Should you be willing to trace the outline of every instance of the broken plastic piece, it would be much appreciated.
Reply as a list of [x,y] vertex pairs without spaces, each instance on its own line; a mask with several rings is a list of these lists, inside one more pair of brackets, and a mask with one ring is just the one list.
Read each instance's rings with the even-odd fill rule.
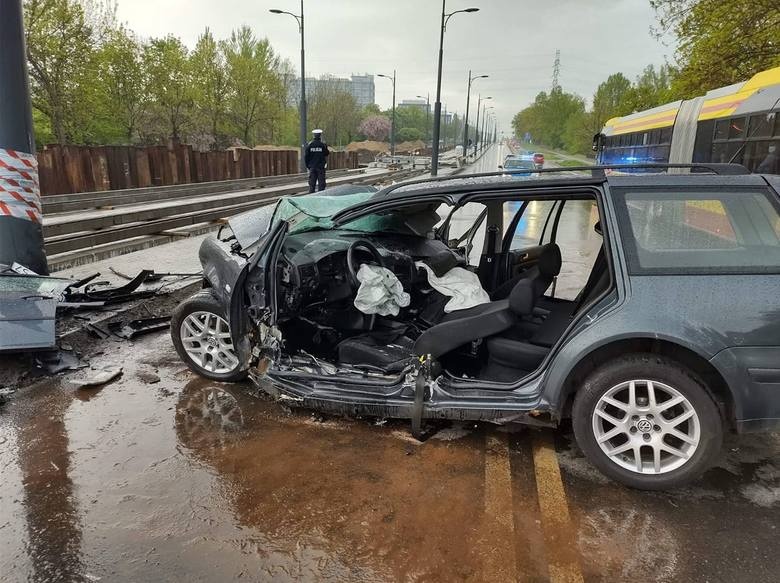
[[115,367],[107,366],[100,370],[92,376],[80,381],[75,381],[75,385],[79,388],[85,388],[102,386],[120,377],[123,371],[122,367]]

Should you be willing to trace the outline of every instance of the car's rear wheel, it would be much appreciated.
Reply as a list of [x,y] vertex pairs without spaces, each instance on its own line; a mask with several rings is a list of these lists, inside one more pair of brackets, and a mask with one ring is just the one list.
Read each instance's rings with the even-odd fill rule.
[[711,466],[721,447],[723,427],[721,416],[717,406],[701,381],[694,373],[671,359],[649,354],[637,354],[623,357],[602,365],[589,376],[574,398],[573,424],[577,442],[590,461],[609,477],[632,487],[643,489],[663,489],[677,487],[690,482]]
[[172,341],[180,357],[192,370],[201,376],[218,381],[237,381],[246,377],[246,372],[240,370],[238,357],[232,343],[229,326],[223,308],[210,291],[204,290],[181,303],[174,312],[171,322]]

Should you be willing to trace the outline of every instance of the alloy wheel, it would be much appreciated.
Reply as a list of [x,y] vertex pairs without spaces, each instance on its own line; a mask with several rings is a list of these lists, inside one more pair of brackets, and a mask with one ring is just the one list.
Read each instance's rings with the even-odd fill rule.
[[220,316],[211,312],[203,311],[198,311],[190,314],[183,320],[180,329],[180,338],[183,346],[188,356],[197,366],[212,373],[223,374],[231,373],[238,367],[239,361],[233,347],[228,323]]
[[701,437],[701,424],[697,413],[690,401],[680,391],[665,383],[647,380],[631,380],[619,384],[606,391],[597,402],[592,415],[592,428],[597,444],[612,462],[630,471],[641,474],[663,474],[683,466],[697,450]]

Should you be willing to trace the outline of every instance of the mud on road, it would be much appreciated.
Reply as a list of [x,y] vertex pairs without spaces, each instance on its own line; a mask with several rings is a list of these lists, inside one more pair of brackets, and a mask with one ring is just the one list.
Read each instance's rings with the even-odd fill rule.
[[570,428],[548,431],[475,425],[442,425],[424,444],[412,439],[404,422],[326,418],[304,411],[292,411],[259,395],[248,384],[226,385],[195,378],[178,360],[164,332],[133,343],[109,343],[92,366],[123,365],[123,377],[99,389],[75,389],[75,383],[89,371],[78,371],[21,389],[0,410],[0,580],[5,581],[446,581],[780,581],[776,557],[780,504],[780,435],[731,437],[718,466],[689,488],[669,493],[636,492],[610,482],[589,465],[573,443]]

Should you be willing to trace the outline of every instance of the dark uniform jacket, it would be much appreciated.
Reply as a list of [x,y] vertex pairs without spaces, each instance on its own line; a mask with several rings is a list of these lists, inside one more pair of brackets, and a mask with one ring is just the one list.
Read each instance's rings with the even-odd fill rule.
[[327,144],[317,137],[316,137],[306,146],[304,159],[307,169],[320,168],[324,168],[326,164],[329,151]]

